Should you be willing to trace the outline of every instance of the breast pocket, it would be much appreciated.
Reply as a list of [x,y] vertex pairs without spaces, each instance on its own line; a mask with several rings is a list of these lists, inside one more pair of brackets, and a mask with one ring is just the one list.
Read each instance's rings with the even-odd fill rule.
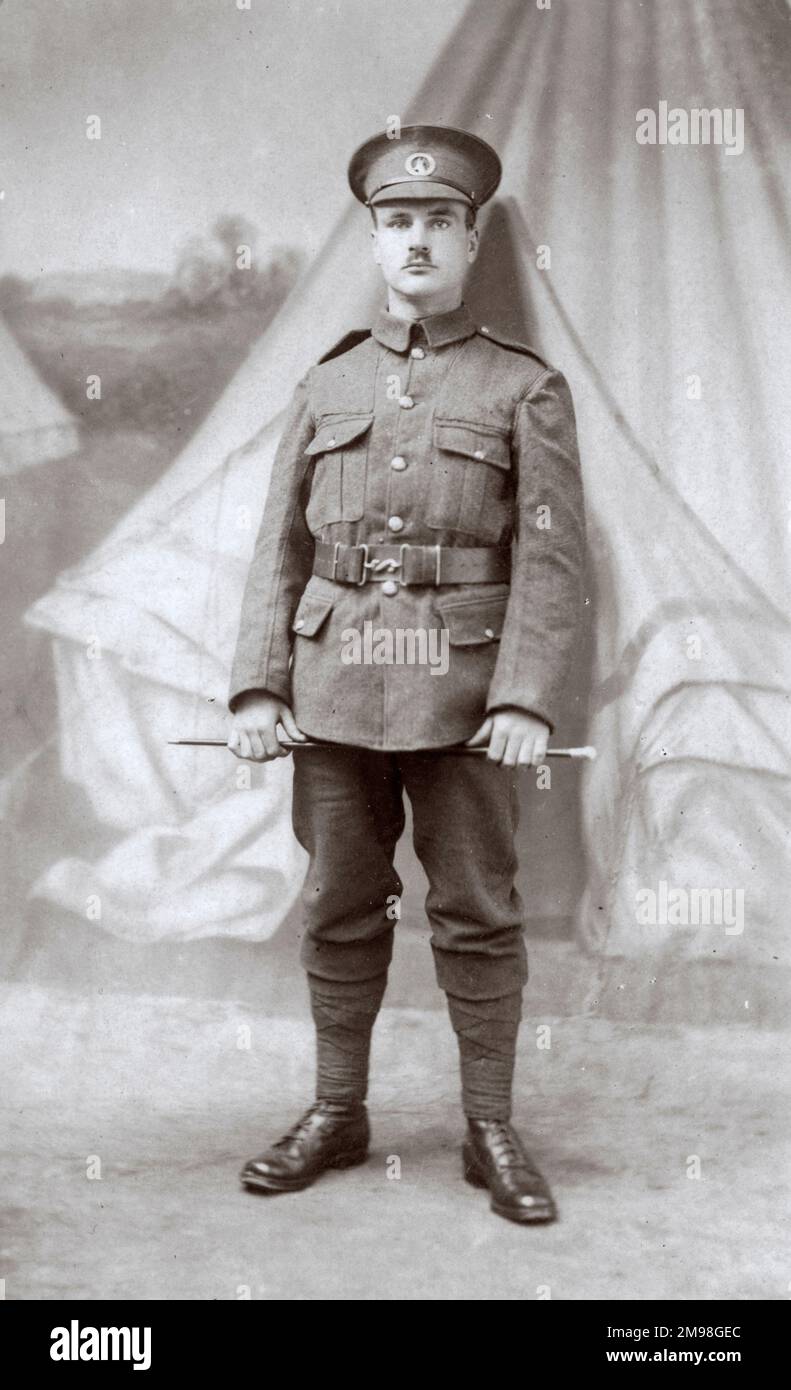
[[428,503],[426,521],[430,528],[455,530],[471,534],[481,542],[496,542],[512,518],[512,492],[510,439],[508,433],[481,423],[438,418],[434,421]]
[[310,497],[306,510],[306,522],[314,533],[332,522],[360,520],[364,513],[369,431],[374,416],[368,415],[322,421],[306,451],[307,455],[315,458]]

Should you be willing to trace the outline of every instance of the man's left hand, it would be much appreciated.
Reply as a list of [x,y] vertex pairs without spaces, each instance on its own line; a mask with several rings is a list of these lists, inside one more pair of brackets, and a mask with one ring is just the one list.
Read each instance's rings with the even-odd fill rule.
[[487,759],[509,767],[540,764],[545,760],[550,732],[549,726],[541,719],[520,709],[511,707],[499,710],[488,716],[473,736],[466,741],[466,746],[479,746],[488,743]]

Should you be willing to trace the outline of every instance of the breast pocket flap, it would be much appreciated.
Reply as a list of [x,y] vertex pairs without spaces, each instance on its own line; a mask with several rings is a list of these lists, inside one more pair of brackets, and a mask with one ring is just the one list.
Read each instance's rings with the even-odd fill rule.
[[305,451],[308,456],[334,451],[345,447],[357,440],[370,428],[374,416],[370,415],[327,421],[320,424],[312,440]]
[[492,464],[506,470],[511,466],[510,443],[506,436],[481,425],[437,419],[434,425],[434,443],[440,449]]
[[508,601],[508,595],[499,597],[477,598],[465,601],[453,600],[437,600],[436,606],[449,633],[448,640],[451,646],[483,644],[500,639],[502,633]]
[[292,625],[292,630],[300,636],[309,637],[316,636],[334,605],[334,599],[321,597],[313,595],[303,595],[299,603]]

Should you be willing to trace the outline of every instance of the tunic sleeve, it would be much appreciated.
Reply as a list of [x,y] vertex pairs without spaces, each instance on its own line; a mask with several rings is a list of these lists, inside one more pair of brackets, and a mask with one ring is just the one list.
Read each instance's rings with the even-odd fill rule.
[[312,570],[315,542],[304,517],[309,494],[312,459],[304,454],[314,432],[306,374],[294,392],[279,445],[274,458],[269,489],[244,592],[237,642],[233,662],[227,703],[232,713],[240,695],[250,689],[264,690],[289,703],[290,699],[289,663],[291,650],[291,625],[296,607]]
[[518,707],[541,717],[554,732],[557,708],[571,660],[581,611],[585,544],[584,506],[574,407],[564,374],[550,367],[517,404],[512,444],[517,471],[515,528],[510,595],[497,660],[487,698],[487,713],[504,706]]

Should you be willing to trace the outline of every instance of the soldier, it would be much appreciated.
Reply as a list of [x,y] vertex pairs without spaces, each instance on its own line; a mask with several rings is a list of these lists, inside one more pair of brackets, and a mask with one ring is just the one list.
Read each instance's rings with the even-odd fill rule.
[[[515,1222],[552,1221],[554,1199],[510,1123],[515,1052],[527,966],[514,846],[518,819],[517,768],[544,760],[579,621],[584,518],[574,411],[566,378],[529,348],[476,325],[463,299],[464,278],[478,251],[477,209],[493,195],[502,176],[499,158],[489,145],[467,132],[425,125],[371,138],[352,156],[348,178],[354,194],[371,212],[373,253],[387,287],[387,301],[370,330],[352,332],[305,374],[296,388],[280,444],[245,592],[229,697],[233,726],[228,743],[237,756],[263,761],[288,754],[278,735],[329,745],[294,752],[293,826],[310,859],[302,897],[306,930],[301,947],[317,1038],[316,1099],[291,1129],[241,1171],[242,1184],[276,1193],[304,1188],[325,1170],[365,1162],[370,1137],[366,1105],[370,1037],[385,989],[401,882],[394,868],[394,851],[404,825],[403,791],[412,803],[415,848],[430,882],[426,904],[436,973],[458,1041],[464,1115],[463,1172],[469,1182],[489,1190],[493,1211]],[[444,751],[459,744],[488,747],[479,757]]]

